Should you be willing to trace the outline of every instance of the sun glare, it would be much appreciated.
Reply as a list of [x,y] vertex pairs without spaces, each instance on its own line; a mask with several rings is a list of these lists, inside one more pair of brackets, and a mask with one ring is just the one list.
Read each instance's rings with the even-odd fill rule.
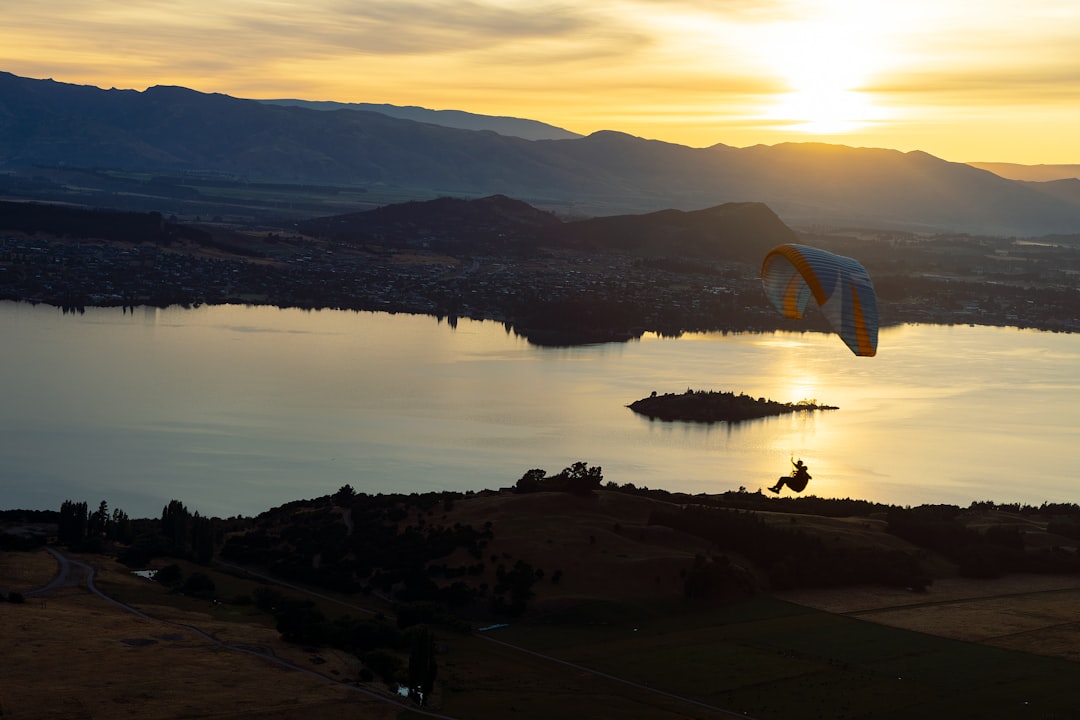
[[884,65],[884,47],[874,40],[881,34],[865,13],[860,14],[854,5],[835,6],[832,13],[810,21],[787,24],[776,28],[772,41],[768,43],[768,61],[787,86],[789,91],[779,96],[767,113],[769,120],[787,124],[792,129],[815,134],[832,134],[855,131],[885,117],[883,109],[876,106],[870,93],[863,91],[872,75]]
[[820,87],[808,87],[783,95],[769,114],[771,119],[790,122],[791,129],[812,134],[837,134],[855,131],[881,117],[865,93],[838,88]]

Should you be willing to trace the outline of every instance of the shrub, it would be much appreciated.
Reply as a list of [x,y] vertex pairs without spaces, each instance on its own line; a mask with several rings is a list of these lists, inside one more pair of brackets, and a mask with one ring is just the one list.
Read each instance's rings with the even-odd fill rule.
[[203,597],[211,595],[215,589],[215,584],[211,578],[206,574],[201,572],[195,572],[188,577],[181,586],[180,589],[184,593],[196,596]]
[[178,565],[172,564],[159,569],[154,576],[155,580],[167,586],[174,587],[179,585],[182,579],[182,571]]

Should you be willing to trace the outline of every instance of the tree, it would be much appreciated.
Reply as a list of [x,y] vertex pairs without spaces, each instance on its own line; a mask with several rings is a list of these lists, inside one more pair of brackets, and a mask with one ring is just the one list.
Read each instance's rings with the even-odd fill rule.
[[345,484],[331,497],[337,506],[348,506],[355,497],[356,493],[350,484]]
[[88,507],[86,502],[75,502],[66,499],[62,504],[60,511],[60,516],[58,524],[58,537],[61,543],[71,548],[78,548],[82,546],[87,536],[88,514]]
[[565,478],[565,485],[568,492],[578,495],[592,495],[600,488],[603,478],[600,466],[590,467],[584,462],[576,462],[571,467],[564,469],[560,475]]
[[175,564],[172,564],[159,569],[154,575],[154,580],[166,586],[174,587],[180,584],[182,577],[182,572],[179,566]]
[[99,541],[106,537],[109,527],[110,516],[106,500],[101,500],[99,504],[99,509],[89,515],[87,529],[87,537],[96,539]]
[[181,501],[173,499],[163,509],[161,523],[161,532],[173,545],[177,549],[183,549],[188,546],[190,530],[190,513]]
[[128,544],[133,540],[133,535],[130,518],[126,513],[118,508],[112,511],[112,519],[108,526],[109,532],[109,539],[114,540],[121,543]]
[[326,641],[329,627],[322,612],[310,601],[287,600],[275,613],[276,621],[276,628],[281,635],[283,640],[294,643],[321,645]]
[[201,516],[197,511],[191,519],[191,546],[196,562],[205,565],[209,564],[212,558],[215,546],[215,542],[213,522],[210,518]]
[[362,662],[376,675],[389,685],[396,681],[401,662],[397,656],[384,649],[375,649],[364,653],[361,657]]
[[[525,611],[528,601],[534,594],[531,589],[537,578],[537,574],[530,564],[518,559],[509,573],[501,564],[496,570],[497,583],[494,589],[495,596],[494,600],[496,612],[504,612],[513,616],[518,616]],[[504,595],[508,594],[510,599],[507,605]]]
[[420,697],[420,705],[424,704],[424,700],[432,691],[437,672],[436,653],[434,635],[428,627],[421,627],[415,631],[408,667],[408,680],[410,691],[418,693]]
[[542,489],[546,471],[542,469],[530,469],[524,473],[522,477],[517,482],[515,486],[516,493],[529,493],[536,492]]
[[207,574],[200,572],[194,572],[183,583],[180,587],[181,592],[200,597],[208,597],[213,594],[216,587],[212,579]]

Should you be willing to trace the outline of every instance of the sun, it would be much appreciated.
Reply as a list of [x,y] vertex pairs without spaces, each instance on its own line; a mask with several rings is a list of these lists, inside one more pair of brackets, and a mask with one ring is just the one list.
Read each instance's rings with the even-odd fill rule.
[[766,115],[770,120],[788,125],[792,129],[812,134],[835,134],[855,131],[886,117],[885,111],[875,103],[872,95],[865,90],[871,77],[884,63],[884,49],[875,42],[874,26],[867,24],[866,17],[848,6],[851,12],[838,13],[808,21],[789,24],[776,28],[768,53],[768,62],[789,90],[777,96]]
[[866,94],[838,87],[827,87],[812,86],[793,91],[781,97],[769,114],[772,119],[790,123],[789,128],[809,134],[822,134],[826,135],[848,133],[861,129],[881,116]]

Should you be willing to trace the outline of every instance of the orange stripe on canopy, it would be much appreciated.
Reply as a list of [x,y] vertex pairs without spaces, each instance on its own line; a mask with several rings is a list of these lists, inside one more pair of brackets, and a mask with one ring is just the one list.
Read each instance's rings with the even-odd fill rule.
[[855,330],[858,348],[858,355],[872,357],[876,355],[876,348],[870,339],[869,332],[857,289],[853,283],[849,283],[852,300]]
[[798,304],[799,292],[803,284],[801,278],[797,275],[793,274],[789,280],[784,293],[783,308],[783,313],[785,317],[795,319],[800,319],[804,316]]
[[[790,244],[786,244],[777,247],[770,251],[765,257],[762,268],[763,274],[771,258],[778,256],[782,257],[794,266],[811,291],[816,301],[819,305],[823,304],[827,301],[828,297],[814,270],[798,248]],[[801,317],[801,315],[794,316]]]

